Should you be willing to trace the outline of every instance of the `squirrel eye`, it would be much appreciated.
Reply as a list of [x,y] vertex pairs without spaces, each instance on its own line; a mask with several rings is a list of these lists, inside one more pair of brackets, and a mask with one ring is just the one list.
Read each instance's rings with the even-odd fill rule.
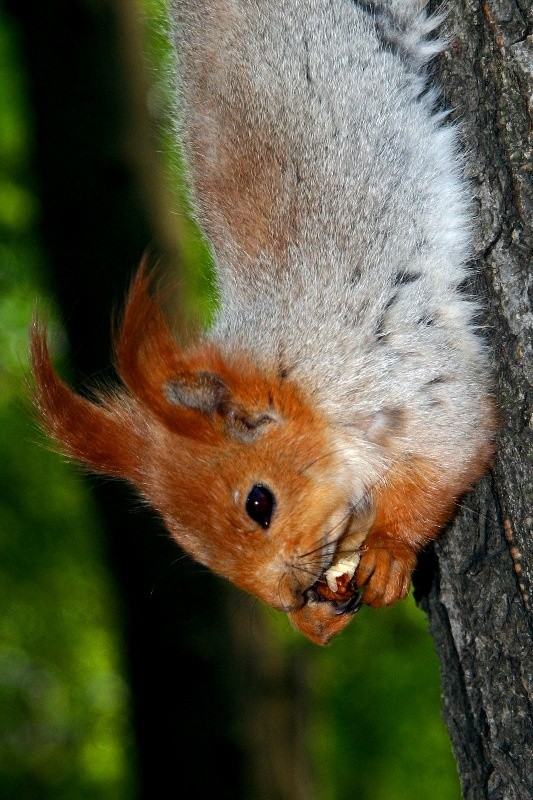
[[247,497],[245,505],[246,512],[251,519],[256,522],[265,529],[269,527],[271,521],[271,517],[276,503],[274,496],[268,488],[260,484],[256,484],[252,488]]

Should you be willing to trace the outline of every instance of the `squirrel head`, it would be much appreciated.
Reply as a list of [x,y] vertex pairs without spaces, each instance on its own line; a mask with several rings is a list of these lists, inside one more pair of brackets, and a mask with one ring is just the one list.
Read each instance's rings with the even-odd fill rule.
[[50,361],[44,329],[35,321],[31,336],[32,364],[36,383],[35,398],[45,429],[59,442],[64,453],[96,472],[125,479],[159,512],[173,538],[197,560],[274,607],[290,614],[296,626],[313,640],[324,644],[333,633],[323,617],[331,616],[336,631],[350,620],[329,603],[308,603],[308,592],[339,553],[339,544],[354,527],[348,487],[343,479],[339,454],[328,425],[292,383],[273,372],[259,370],[243,353],[225,353],[208,341],[182,351],[171,334],[157,302],[150,296],[148,275],[141,269],[133,282],[115,344],[116,367],[123,385],[113,391],[96,391],[92,400],[79,395],[58,377]]

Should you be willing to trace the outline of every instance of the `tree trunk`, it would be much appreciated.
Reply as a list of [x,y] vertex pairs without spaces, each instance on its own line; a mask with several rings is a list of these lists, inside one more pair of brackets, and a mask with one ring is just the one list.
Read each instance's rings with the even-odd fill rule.
[[418,578],[418,601],[427,612],[441,666],[444,695],[444,713],[455,751],[465,799],[530,800],[533,796],[533,619],[533,509],[533,423],[532,300],[533,190],[532,179],[533,113],[533,11],[529,0],[453,0],[445,27],[453,42],[435,65],[445,89],[445,102],[454,108],[468,156],[468,169],[475,199],[476,220],[475,241],[478,272],[474,281],[476,292],[487,298],[483,323],[494,354],[495,395],[501,419],[498,453],[491,473],[463,503],[454,525],[435,545],[435,568],[429,581]]

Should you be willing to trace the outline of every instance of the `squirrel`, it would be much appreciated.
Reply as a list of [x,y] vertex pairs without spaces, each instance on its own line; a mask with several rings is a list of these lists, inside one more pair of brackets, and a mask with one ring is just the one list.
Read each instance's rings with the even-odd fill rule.
[[494,448],[495,419],[486,346],[477,329],[478,303],[463,290],[469,271],[472,221],[456,130],[435,107],[437,89],[428,86],[427,64],[445,45],[434,35],[441,18],[429,15],[417,0],[175,0],[170,11],[178,59],[177,91],[181,108],[179,125],[187,159],[194,209],[213,251],[220,305],[215,321],[194,344],[180,348],[168,327],[144,265],[133,281],[113,351],[122,385],[87,399],[74,392],[55,372],[48,352],[44,327],[35,320],[31,340],[36,402],[45,427],[66,453],[92,470],[128,480],[158,511],[172,537],[194,558],[288,615],[294,626],[315,643],[326,644],[349,623],[361,602],[378,609],[406,597],[418,554],[453,515],[457,501],[489,466]]

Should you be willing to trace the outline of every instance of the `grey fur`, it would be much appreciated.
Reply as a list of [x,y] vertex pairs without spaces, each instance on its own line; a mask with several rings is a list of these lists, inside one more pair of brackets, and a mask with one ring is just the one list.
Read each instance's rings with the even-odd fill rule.
[[[197,212],[215,252],[221,307],[210,337],[228,351],[246,349],[259,364],[274,368],[302,386],[335,427],[353,473],[354,495],[362,495],[366,486],[379,479],[390,458],[420,454],[456,474],[470,460],[484,437],[488,388],[486,348],[474,329],[477,306],[462,292],[470,250],[471,221],[454,128],[434,112],[435,91],[427,86],[426,63],[443,45],[431,36],[440,19],[430,18],[415,0],[178,0],[173,8],[180,65],[183,125]],[[391,426],[387,448],[375,436],[390,408],[402,410],[403,426]],[[228,213],[225,187],[236,213]]]

